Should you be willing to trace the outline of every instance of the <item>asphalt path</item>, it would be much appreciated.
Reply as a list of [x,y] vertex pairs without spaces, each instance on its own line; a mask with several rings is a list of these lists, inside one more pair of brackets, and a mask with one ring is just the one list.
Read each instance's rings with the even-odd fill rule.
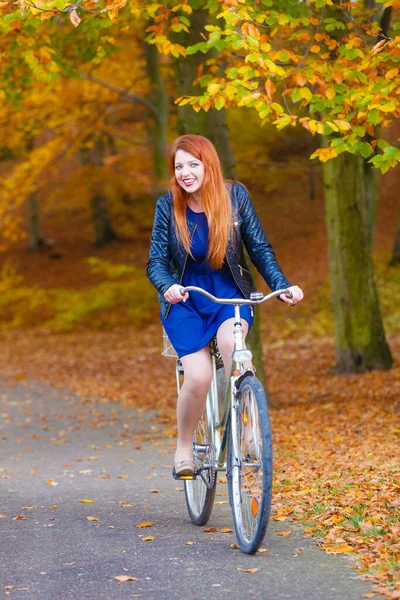
[[[219,483],[213,515],[206,527],[197,527],[191,524],[186,511],[183,486],[170,476],[174,440],[168,437],[154,414],[148,414],[114,403],[83,401],[67,391],[53,389],[32,381],[20,381],[9,377],[1,379],[0,464],[1,503],[0,510],[0,596],[21,600],[123,600],[131,598],[158,599],[246,598],[268,600],[361,600],[371,589],[370,583],[360,580],[347,557],[328,555],[302,534],[303,530],[293,523],[271,521],[263,547],[266,551],[249,556],[230,546],[236,542],[234,532],[222,533],[221,528],[234,529],[224,483]],[[154,524],[144,528],[136,527],[146,521]],[[119,576],[129,576],[133,580],[117,581]],[[217,528],[215,532],[204,532],[207,527]]]

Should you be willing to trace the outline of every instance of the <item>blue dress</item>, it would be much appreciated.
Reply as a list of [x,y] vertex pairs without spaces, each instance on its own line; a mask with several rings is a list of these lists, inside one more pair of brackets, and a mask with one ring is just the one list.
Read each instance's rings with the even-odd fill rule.
[[[198,351],[208,345],[224,321],[234,317],[234,305],[221,305],[213,302],[199,293],[191,292],[187,301],[171,305],[169,313],[166,319],[161,319],[167,334],[179,358]],[[191,248],[193,259],[189,254],[182,280],[182,286],[197,286],[203,288],[215,296],[223,298],[244,298],[242,294],[235,283],[228,264],[224,262],[222,268],[217,270],[211,268],[206,258],[208,247],[208,223],[205,213],[196,213],[187,206],[187,217],[197,225],[193,236]],[[248,306],[241,306],[241,317],[246,320],[250,328],[253,322],[253,310]]]

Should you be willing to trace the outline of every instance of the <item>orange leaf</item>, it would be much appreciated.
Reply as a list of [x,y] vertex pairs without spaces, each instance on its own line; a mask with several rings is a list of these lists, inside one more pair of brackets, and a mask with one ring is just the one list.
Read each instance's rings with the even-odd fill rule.
[[154,536],[148,535],[150,536],[146,536],[142,538],[142,541],[153,541],[155,539]]
[[97,517],[93,516],[89,516],[87,517],[86,517],[88,521],[99,521],[99,519]]
[[344,554],[348,554],[354,551],[354,549],[349,545],[345,543],[344,544],[340,544],[337,546],[330,548],[325,548],[327,553],[330,554],[339,554],[343,553]]
[[186,545],[196,545],[196,542],[192,541],[188,541],[187,540]]
[[77,13],[76,9],[73,9],[70,13],[70,19],[72,23],[75,27],[78,26],[81,21],[81,20]]
[[259,571],[259,568],[244,569],[239,567],[237,567],[237,570],[239,570],[243,572],[250,573],[255,573]]
[[136,528],[142,528],[151,527],[155,524],[152,522],[144,522],[137,525],[136,524]]
[[114,579],[120,582],[135,581],[139,581],[139,579],[128,575],[122,575],[118,576],[115,576]]
[[278,534],[279,536],[283,536],[285,537],[290,535],[291,534],[291,530],[286,530],[288,531],[279,532]]
[[229,533],[233,532],[233,530],[229,528],[223,528],[219,531],[221,531],[221,533]]
[[212,532],[216,532],[217,530],[217,528],[213,527],[209,527],[211,528],[204,529],[203,531],[208,533]]

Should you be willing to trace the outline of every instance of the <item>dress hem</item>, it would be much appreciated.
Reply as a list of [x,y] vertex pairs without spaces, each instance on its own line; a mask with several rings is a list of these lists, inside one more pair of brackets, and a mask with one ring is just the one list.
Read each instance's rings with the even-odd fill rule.
[[[217,329],[211,336],[208,342],[195,349],[180,355],[178,353],[178,356],[179,360],[184,357],[197,352],[209,345],[211,341],[216,334],[218,330],[224,322],[233,318],[235,317],[230,317],[226,319],[225,319],[219,324]],[[253,322],[253,319],[251,323],[250,323],[247,318],[243,316],[243,317],[240,318],[244,320],[248,323],[249,328],[248,331],[249,332],[252,326]]]

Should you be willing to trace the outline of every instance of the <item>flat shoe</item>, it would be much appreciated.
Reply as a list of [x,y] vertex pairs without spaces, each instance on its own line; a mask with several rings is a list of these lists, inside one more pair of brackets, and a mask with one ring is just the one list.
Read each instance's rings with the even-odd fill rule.
[[175,473],[177,477],[186,476],[193,476],[195,472],[195,465],[193,460],[185,460],[175,463],[174,467]]

